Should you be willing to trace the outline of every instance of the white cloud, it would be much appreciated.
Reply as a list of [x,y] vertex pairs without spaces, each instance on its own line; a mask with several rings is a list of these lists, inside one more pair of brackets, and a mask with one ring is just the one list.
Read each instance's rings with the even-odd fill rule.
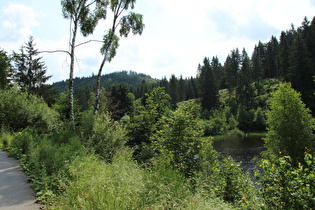
[[270,25],[275,27],[281,30],[289,29],[291,23],[297,26],[300,26],[303,20],[304,16],[308,16],[311,20],[314,14],[314,6],[312,6],[310,2],[314,0],[276,0],[278,1],[270,0],[263,1],[258,1],[258,13],[261,18],[267,21]]
[[39,25],[39,22],[36,20],[35,15],[35,11],[30,7],[24,5],[18,4],[11,4],[1,10],[2,14],[0,17],[1,21],[0,20],[0,25],[2,33],[0,35],[0,41],[13,42],[24,40],[25,37],[32,35],[32,31],[31,28]]

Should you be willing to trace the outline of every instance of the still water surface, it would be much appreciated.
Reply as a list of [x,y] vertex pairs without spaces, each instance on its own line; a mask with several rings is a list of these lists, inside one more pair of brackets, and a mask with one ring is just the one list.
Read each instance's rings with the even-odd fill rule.
[[252,173],[255,168],[256,170],[256,164],[253,160],[253,158],[258,157],[260,157],[260,153],[265,150],[263,141],[261,137],[248,137],[238,138],[232,137],[234,138],[226,138],[228,139],[214,141],[213,145],[214,147],[223,157],[227,155],[231,155],[237,162],[241,162],[241,168],[245,171],[249,171],[247,172]]

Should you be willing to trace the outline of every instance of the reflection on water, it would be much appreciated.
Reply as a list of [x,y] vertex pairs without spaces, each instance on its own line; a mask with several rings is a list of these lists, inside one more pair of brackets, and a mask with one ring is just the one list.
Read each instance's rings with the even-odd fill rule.
[[214,147],[223,157],[227,155],[231,155],[237,162],[241,162],[241,168],[245,171],[252,173],[253,170],[256,169],[256,164],[253,160],[253,158],[261,156],[260,155],[260,151],[261,153],[265,149],[263,145],[263,141],[261,137],[244,137],[242,138],[230,138],[223,140],[214,141],[213,145]]

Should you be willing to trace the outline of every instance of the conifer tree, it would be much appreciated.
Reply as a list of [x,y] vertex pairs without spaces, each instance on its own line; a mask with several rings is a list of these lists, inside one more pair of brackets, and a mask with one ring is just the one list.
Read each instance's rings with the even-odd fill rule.
[[289,67],[289,56],[291,44],[286,33],[287,32],[282,31],[280,36],[279,51],[279,63],[280,73],[285,80],[288,80],[287,75]]
[[309,106],[311,106],[312,110],[315,110],[314,97],[313,93],[315,90],[315,84],[313,81],[313,76],[315,75],[314,58],[311,57],[311,54],[308,49],[304,39],[301,33],[298,33],[295,38],[291,49],[289,64],[290,64],[288,77],[292,84],[293,88],[301,92],[303,101]]
[[[199,87],[200,91],[201,103],[203,108],[209,110],[216,106],[216,105],[218,101],[218,86],[215,79],[213,69],[213,65],[212,67],[210,61],[208,57],[204,58],[203,64],[200,68],[200,74],[198,79],[199,81]],[[214,64],[216,63],[211,63]]]
[[266,55],[265,78],[270,78],[279,77],[280,75],[279,70],[278,55],[278,45],[279,47],[278,41],[276,37],[272,36],[271,40],[267,43],[266,50]]
[[253,93],[251,85],[252,81],[252,70],[250,64],[250,60],[247,53],[245,49],[243,49],[242,56],[242,65],[241,69],[239,73],[238,79],[237,94],[238,101],[247,109],[249,109],[251,106]]
[[12,68],[10,62],[10,60],[7,54],[8,53],[3,50],[0,50],[0,89],[5,89],[9,87],[12,74]]
[[31,94],[35,94],[40,95],[40,91],[51,76],[46,76],[47,68],[41,57],[37,56],[39,55],[38,49],[35,49],[36,44],[34,43],[34,39],[31,35],[28,42],[20,48],[20,53],[13,52],[13,56],[15,72],[14,77],[15,81],[17,82],[21,89],[23,91],[27,92]]
[[170,81],[169,84],[169,92],[171,99],[171,104],[174,108],[175,107],[179,97],[178,98],[179,93],[178,88],[178,80],[175,75],[171,75]]
[[186,87],[185,82],[181,74],[178,84],[178,94],[179,92],[178,101],[180,102],[186,100]]
[[241,59],[241,57],[238,49],[234,49],[236,50],[232,50],[230,56],[229,54],[224,65],[225,72],[226,76],[226,82],[228,86],[229,90],[231,90],[237,86],[238,77],[238,73],[240,69]]

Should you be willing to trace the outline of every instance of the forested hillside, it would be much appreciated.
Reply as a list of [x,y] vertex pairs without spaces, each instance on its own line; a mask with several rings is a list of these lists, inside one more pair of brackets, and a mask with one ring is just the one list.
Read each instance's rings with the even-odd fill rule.
[[[107,89],[108,88],[114,85],[121,84],[119,83],[124,83],[128,86],[135,86],[140,84],[143,80],[147,82],[148,83],[156,83],[157,81],[158,80],[152,78],[148,75],[143,74],[131,71],[123,71],[119,72],[115,72],[101,76],[101,85]],[[75,78],[74,81],[74,89],[81,89],[85,88],[94,87],[96,86],[96,77],[97,76],[93,75],[89,77]],[[64,80],[66,81],[62,81],[53,83],[53,86],[60,92],[66,91],[68,88],[68,80]]]
[[[226,89],[235,96],[235,103],[244,107],[246,110],[255,109],[262,104],[255,104],[255,98],[262,94],[262,86],[264,79],[275,79],[279,81],[284,81],[292,83],[293,88],[301,92],[303,100],[306,104],[314,113],[315,109],[315,85],[313,76],[315,75],[315,21],[308,21],[306,17],[300,26],[296,28],[292,25],[291,29],[284,31],[279,35],[279,39],[273,35],[267,43],[258,42],[250,56],[245,49],[232,49],[224,62],[220,61],[217,56],[209,57],[205,57],[200,65],[196,65],[196,76],[188,78],[178,77],[173,75],[169,78],[165,77],[159,80],[153,79],[150,76],[139,73],[123,71],[102,76],[102,85],[109,92],[111,92],[111,87],[123,83],[125,84],[126,91],[133,93],[136,99],[143,97],[145,93],[150,92],[154,87],[159,86],[164,87],[166,92],[171,96],[171,103],[174,108],[178,102],[187,100],[200,98],[203,109],[210,110],[219,105],[219,90]],[[93,91],[96,84],[96,76],[92,76],[87,78],[76,78],[74,82],[74,87],[80,93]],[[67,81],[54,83],[54,86],[61,92],[67,90]]]
[[[165,77],[159,80],[153,79],[149,76],[138,73],[124,71],[104,75],[101,80],[106,92],[108,110],[118,119],[126,115],[131,115],[133,100],[141,99],[141,103],[144,105],[147,93],[151,92],[154,87],[164,87],[166,93],[170,95],[170,102],[172,109],[176,108],[177,103],[193,99],[202,106],[201,117],[206,120],[208,127],[206,133],[211,135],[222,134],[227,131],[213,132],[218,128],[210,128],[216,125],[213,120],[223,115],[230,119],[235,119],[238,129],[244,132],[259,131],[265,131],[266,126],[264,114],[267,110],[270,93],[275,90],[279,82],[290,82],[293,88],[301,93],[303,102],[311,109],[313,114],[315,110],[315,85],[313,76],[315,75],[315,53],[314,49],[315,43],[315,21],[308,21],[306,17],[300,26],[296,28],[292,25],[291,29],[282,32],[277,39],[274,35],[267,43],[258,42],[250,56],[245,49],[233,49],[222,64],[217,57],[205,57],[201,63],[196,66],[196,76],[188,78],[178,77],[173,75],[169,78]],[[81,112],[89,108],[88,102],[91,97],[91,93],[95,92],[95,76],[87,78],[76,78],[74,82],[77,105],[81,107]],[[67,81],[62,81],[53,85],[61,91],[67,89]],[[232,123],[226,118],[225,123]]]

